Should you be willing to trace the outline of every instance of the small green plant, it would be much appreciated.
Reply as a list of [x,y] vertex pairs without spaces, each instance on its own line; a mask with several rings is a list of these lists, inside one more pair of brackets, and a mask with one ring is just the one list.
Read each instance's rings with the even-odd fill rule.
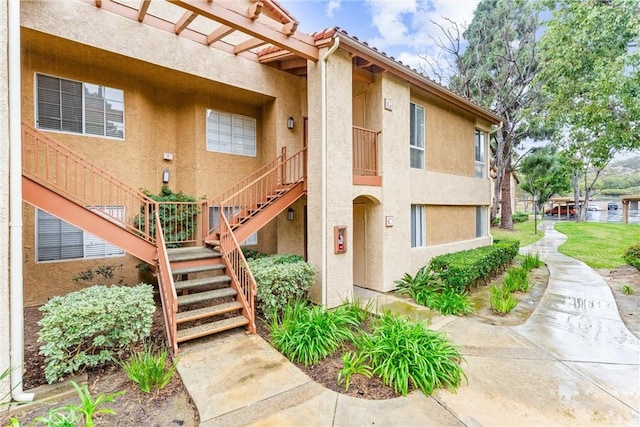
[[[74,407],[57,407],[55,408],[50,408],[46,415],[35,418],[35,422],[41,423],[48,427],[77,427],[81,421]],[[12,427],[18,427],[20,423],[16,420],[17,424],[11,424]]]
[[532,271],[533,269],[538,268],[542,266],[542,261],[539,256],[539,253],[535,252],[533,253],[528,253],[523,255],[521,265],[522,268],[528,271]]
[[517,212],[512,215],[512,221],[515,223],[521,223],[526,222],[529,218],[529,214],[524,212]]
[[306,298],[307,291],[314,282],[315,270],[312,266],[297,255],[276,255],[267,257],[261,257],[249,261],[249,266],[258,285],[258,289],[256,298],[258,307],[262,312],[267,322],[271,321],[274,314],[282,313],[285,307],[290,301]]
[[353,333],[351,329],[357,327],[359,323],[354,316],[352,311],[342,308],[330,311],[318,306],[310,306],[304,301],[296,300],[286,305],[284,311],[281,316],[274,316],[270,328],[270,335],[274,346],[292,361],[297,361],[306,365],[315,365],[322,359],[334,353],[344,341],[353,339]]
[[626,285],[622,286],[621,290],[625,295],[629,295],[633,294],[633,290],[630,285]]
[[134,352],[128,361],[119,363],[131,381],[137,384],[141,391],[148,393],[155,389],[160,390],[164,388],[169,382],[173,376],[176,370],[177,360],[167,366],[168,353],[165,347],[158,353],[154,352],[154,347],[150,342],[145,341],[140,351]]
[[410,295],[418,289],[426,287],[433,288],[435,284],[439,284],[439,280],[436,274],[430,271],[427,266],[423,266],[413,277],[408,272],[400,279],[393,282],[397,285],[398,292]]
[[38,334],[38,340],[42,345],[39,352],[45,357],[45,378],[49,383],[53,383],[65,375],[104,363],[128,349],[130,344],[149,336],[155,307],[152,285],[140,284],[134,287],[118,287],[94,286],[62,296],[56,296],[39,309],[44,313],[38,324],[41,328]]
[[463,359],[457,350],[445,335],[429,330],[423,323],[414,323],[403,317],[395,316],[389,313],[385,313],[374,322],[372,334],[362,334],[356,341],[358,356],[363,362],[368,361],[372,373],[379,376],[386,385],[393,386],[396,393],[407,394],[410,387],[420,388],[426,396],[431,394],[435,388],[445,387],[454,392],[466,376],[459,364]]
[[116,414],[112,409],[102,408],[104,404],[113,402],[117,396],[124,394],[124,391],[117,392],[109,394],[99,394],[94,398],[92,398],[86,384],[80,386],[72,380],[71,383],[73,387],[74,387],[80,399],[81,403],[79,406],[71,407],[76,409],[74,410],[84,417],[85,427],[94,427],[93,417],[97,414]]
[[628,248],[624,251],[623,260],[629,265],[640,271],[640,242]]
[[504,288],[511,292],[521,291],[522,292],[527,292],[530,287],[527,270],[524,268],[520,268],[516,267],[508,270],[503,282]]
[[502,286],[493,285],[491,288],[491,300],[490,298],[491,305],[496,312],[500,314],[507,314],[517,306],[518,300],[513,296],[509,290]]
[[467,292],[459,293],[450,287],[434,295],[430,302],[429,308],[438,310],[442,315],[466,315],[474,312],[474,308],[468,297]]
[[343,366],[339,372],[337,382],[339,386],[344,380],[345,386],[345,390],[349,389],[351,377],[356,374],[361,375],[367,378],[371,378],[372,374],[371,367],[366,362],[368,358],[361,354],[351,352],[347,352],[342,356]]

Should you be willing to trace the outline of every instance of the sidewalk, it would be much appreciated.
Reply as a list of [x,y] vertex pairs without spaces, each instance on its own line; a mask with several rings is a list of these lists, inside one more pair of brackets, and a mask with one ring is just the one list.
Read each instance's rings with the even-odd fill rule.
[[[199,411],[202,426],[338,426],[371,425],[383,426],[412,425],[636,425],[640,423],[640,343],[622,323],[609,288],[600,276],[584,264],[556,252],[565,236],[552,229],[554,223],[544,222],[545,237],[525,250],[538,252],[550,269],[549,286],[539,306],[527,322],[517,327],[491,326],[468,318],[435,316],[429,327],[448,334],[466,359],[464,367],[469,381],[454,394],[440,390],[428,398],[418,391],[404,397],[381,401],[357,399],[339,394],[318,385],[258,336],[234,332],[183,345],[178,370]],[[433,316],[431,312],[388,295],[359,290],[361,299],[375,299],[379,306],[417,318]]]

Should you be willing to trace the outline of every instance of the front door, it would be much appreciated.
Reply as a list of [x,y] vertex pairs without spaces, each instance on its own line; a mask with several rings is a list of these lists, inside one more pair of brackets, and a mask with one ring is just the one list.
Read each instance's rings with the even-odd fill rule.
[[354,204],[353,207],[353,284],[364,287],[366,283],[366,205],[362,204]]

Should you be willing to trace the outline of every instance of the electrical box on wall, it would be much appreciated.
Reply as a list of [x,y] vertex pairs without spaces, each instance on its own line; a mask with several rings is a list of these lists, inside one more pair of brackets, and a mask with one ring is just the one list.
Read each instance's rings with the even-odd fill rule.
[[173,153],[171,153],[165,152],[163,155],[164,160],[171,161],[173,160]]
[[338,254],[347,253],[347,226],[334,226],[334,252]]

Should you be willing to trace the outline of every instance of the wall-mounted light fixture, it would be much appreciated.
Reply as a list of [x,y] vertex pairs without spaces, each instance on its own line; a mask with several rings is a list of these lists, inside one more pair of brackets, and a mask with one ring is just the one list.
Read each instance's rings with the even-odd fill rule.
[[168,183],[170,178],[170,174],[169,169],[164,169],[162,176],[163,183]]
[[293,117],[289,117],[287,120],[287,128],[291,130],[294,129],[294,125],[295,123]]
[[293,221],[294,219],[294,210],[291,208],[289,208],[287,212],[287,220],[289,221]]

